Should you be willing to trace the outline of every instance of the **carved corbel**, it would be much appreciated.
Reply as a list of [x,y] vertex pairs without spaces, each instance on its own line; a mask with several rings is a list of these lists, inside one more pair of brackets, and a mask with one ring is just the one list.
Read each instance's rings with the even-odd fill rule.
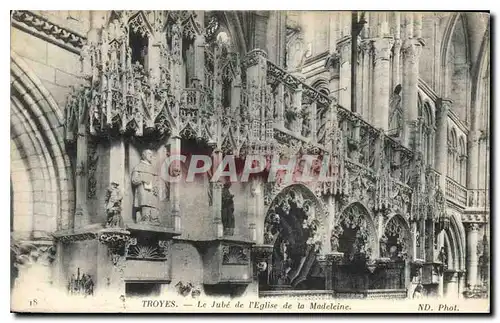
[[126,230],[120,229],[115,229],[111,228],[102,230],[99,234],[99,241],[108,247],[108,250],[111,257],[112,261],[115,266],[126,256],[126,252],[128,248],[127,242],[130,240],[130,232]]

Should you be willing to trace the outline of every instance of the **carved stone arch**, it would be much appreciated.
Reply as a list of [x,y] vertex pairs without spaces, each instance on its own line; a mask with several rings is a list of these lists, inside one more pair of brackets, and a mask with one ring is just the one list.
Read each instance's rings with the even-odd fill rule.
[[458,249],[455,238],[452,232],[448,230],[447,229],[444,233],[444,248],[446,260],[443,265],[445,265],[447,270],[457,270],[459,266],[458,264],[457,249]]
[[329,85],[329,81],[324,77],[320,76],[315,78],[311,81],[311,86],[319,92],[325,95],[325,96],[329,96],[330,94]]
[[[409,223],[401,214],[397,213],[390,216],[383,226],[382,237],[380,241],[381,249],[384,248],[383,244],[386,243],[386,250],[381,251],[380,257],[388,257],[392,258],[390,253],[391,243],[395,243],[397,246],[401,256],[408,256],[409,259],[413,259],[413,246],[414,242]],[[389,241],[393,239],[396,241]],[[387,239],[387,241],[383,240]]]
[[284,207],[285,209],[289,207],[289,203],[292,202],[300,206],[305,208],[309,211],[307,223],[306,224],[312,228],[312,232],[316,235],[315,239],[320,242],[320,247],[324,242],[326,235],[325,229],[328,216],[328,211],[323,202],[304,184],[292,184],[292,185],[285,187],[277,194],[272,197],[272,201],[266,211],[264,234],[264,244],[274,243],[277,232],[271,234],[273,219],[274,214],[273,211],[278,207]]
[[464,271],[466,268],[466,262],[465,264],[466,256],[466,239],[465,230],[461,220],[458,215],[454,213],[450,217],[450,226],[448,231],[453,238],[456,242],[457,252],[457,265],[456,270]]
[[[490,118],[485,118],[481,119],[480,117],[488,113],[487,111],[484,111],[486,106],[483,100],[489,97],[490,85],[489,87],[490,67],[490,38],[489,26],[488,29],[481,45],[478,62],[475,66],[475,70],[473,74],[471,102],[471,132],[486,128],[482,122]],[[488,81],[486,86],[483,85],[485,81]],[[487,95],[484,95],[485,91]]]
[[451,14],[446,24],[443,35],[443,39],[441,43],[440,56],[440,70],[439,74],[440,84],[440,89],[441,93],[446,93],[445,88],[446,84],[445,77],[446,71],[446,62],[448,53],[448,49],[450,45],[453,32],[454,29],[460,14],[460,13],[456,12]]
[[[366,254],[369,258],[375,258],[379,255],[378,248],[378,236],[376,227],[374,223],[373,218],[368,208],[360,202],[353,202],[342,209],[338,216],[335,216],[333,229],[339,237],[339,239],[346,227],[360,232],[366,240],[364,245]],[[342,250],[332,250],[343,252]],[[339,229],[342,232],[338,232]]]
[[240,55],[242,57],[246,54],[248,50],[246,45],[245,38],[241,22],[236,11],[225,11],[221,16],[222,22],[226,25],[230,35],[230,37],[234,42],[234,46],[236,50]]
[[[71,227],[74,208],[74,191],[72,171],[70,159],[65,150],[64,137],[64,117],[62,111],[38,78],[15,52],[11,51],[11,142],[19,154],[20,159],[18,163],[23,166],[31,188],[28,192],[25,187],[23,195],[28,195],[33,207],[31,235],[29,239],[49,239],[48,234],[58,229],[67,229]],[[23,186],[14,184],[14,203],[16,203],[16,196],[22,193],[16,190]],[[12,182],[16,182],[15,177]]]
[[441,54],[440,74],[441,82],[440,87],[442,96],[447,97],[453,100],[454,104],[452,108],[460,119],[466,122],[470,122],[470,117],[468,109],[470,107],[471,97],[470,92],[471,88],[472,64],[471,60],[469,36],[467,32],[467,18],[465,14],[461,13],[454,13],[451,16],[446,27],[442,43]]

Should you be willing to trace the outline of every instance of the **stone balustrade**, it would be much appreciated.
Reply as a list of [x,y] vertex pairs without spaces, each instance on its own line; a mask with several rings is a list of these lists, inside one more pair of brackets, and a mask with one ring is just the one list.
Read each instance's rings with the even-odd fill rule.
[[460,206],[465,207],[467,203],[467,189],[462,185],[456,182],[452,179],[448,177],[446,179],[445,194],[446,198],[456,203]]

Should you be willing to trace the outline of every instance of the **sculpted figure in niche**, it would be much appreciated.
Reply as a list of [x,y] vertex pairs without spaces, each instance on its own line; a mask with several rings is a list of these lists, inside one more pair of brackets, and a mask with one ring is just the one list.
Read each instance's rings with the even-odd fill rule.
[[380,239],[380,257],[386,257],[388,256],[387,247],[388,239],[386,235],[384,233]]
[[123,220],[121,214],[122,209],[121,205],[123,197],[118,183],[112,182],[106,193],[105,206],[106,206],[107,218],[106,227],[123,227]]
[[140,163],[132,170],[132,184],[134,188],[134,207],[136,211],[136,221],[139,223],[147,223],[156,225],[160,225],[158,208],[159,194],[159,175],[153,164],[153,152],[147,148],[142,154]]
[[402,88],[400,84],[398,84],[395,89],[390,99],[390,108],[389,125],[390,123],[389,130],[389,135],[393,137],[399,137],[402,135],[403,121],[402,119],[403,113],[401,105],[402,99],[401,92]]
[[331,251],[334,252],[339,252],[339,241],[341,234],[342,236],[343,231],[342,227],[340,225],[336,225],[333,231],[332,231],[330,240],[331,246]]
[[222,222],[224,230],[224,235],[232,236],[234,233],[235,224],[234,213],[234,196],[229,190],[231,183],[227,183],[223,185],[222,194],[222,208],[221,212]]

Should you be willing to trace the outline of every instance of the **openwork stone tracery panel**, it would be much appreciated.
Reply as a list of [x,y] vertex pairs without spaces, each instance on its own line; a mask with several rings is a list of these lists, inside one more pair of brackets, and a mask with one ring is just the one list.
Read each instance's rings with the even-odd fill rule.
[[286,188],[274,198],[267,212],[264,230],[264,244],[273,244],[276,240],[282,228],[282,222],[278,212],[288,213],[292,207],[302,210],[306,216],[301,224],[303,229],[307,230],[309,235],[307,244],[316,246],[315,249],[320,249],[325,236],[325,228],[324,224],[327,217],[327,212],[325,207],[311,191],[302,185],[293,185]]
[[384,233],[380,241],[380,256],[390,258],[395,260],[398,259],[403,259],[408,256],[408,254],[411,250],[411,236],[409,231],[403,221],[399,216],[394,216],[390,218],[385,226]]
[[376,239],[376,230],[368,212],[360,203],[353,203],[343,210],[336,218],[333,226],[332,239],[332,251],[337,252],[343,252],[344,256],[352,260],[353,256],[362,255],[369,259],[375,256]]

